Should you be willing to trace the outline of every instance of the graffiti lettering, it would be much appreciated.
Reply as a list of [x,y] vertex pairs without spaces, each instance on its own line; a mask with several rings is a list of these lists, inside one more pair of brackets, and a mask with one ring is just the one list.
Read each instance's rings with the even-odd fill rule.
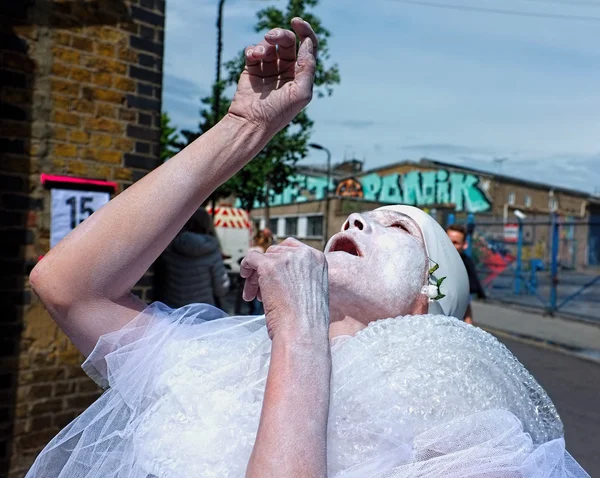
[[[402,175],[395,173],[384,176],[372,173],[356,178],[351,178],[340,181],[332,190],[336,196],[356,198],[385,203],[395,203],[426,207],[438,205],[454,205],[456,211],[466,211],[472,213],[487,212],[491,207],[491,203],[485,191],[479,187],[480,178],[472,174],[442,170],[432,171],[422,171],[414,170]],[[313,200],[321,200],[326,197],[327,180],[323,177],[298,175],[294,179],[294,184],[286,189],[283,193],[272,197],[271,205],[275,206]],[[257,208],[262,206],[256,203]]]

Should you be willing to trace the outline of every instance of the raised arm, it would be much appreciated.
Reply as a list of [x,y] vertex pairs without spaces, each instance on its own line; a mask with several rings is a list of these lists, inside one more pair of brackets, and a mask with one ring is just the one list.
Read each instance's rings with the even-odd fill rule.
[[309,24],[300,19],[294,19],[291,26],[301,39],[300,51],[295,61],[296,37],[291,31],[276,29],[268,33],[263,41],[246,49],[246,65],[228,114],[213,128],[177,155],[119,195],[79,226],[53,249],[33,270],[30,279],[33,288],[43,301],[54,319],[83,353],[89,354],[101,335],[119,329],[137,315],[146,306],[129,292],[195,211],[213,191],[254,157],[278,131],[291,121],[311,99],[315,66],[316,38]]

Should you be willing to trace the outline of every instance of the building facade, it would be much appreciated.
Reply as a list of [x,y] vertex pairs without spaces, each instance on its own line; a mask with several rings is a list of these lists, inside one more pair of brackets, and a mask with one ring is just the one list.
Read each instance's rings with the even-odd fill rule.
[[[525,258],[547,255],[551,240],[551,220],[555,212],[564,225],[561,229],[561,252],[565,264],[575,267],[583,267],[597,263],[599,254],[598,219],[600,200],[587,193],[461,167],[446,163],[424,159],[418,162],[403,162],[348,176],[336,170],[327,196],[327,180],[325,174],[314,171],[300,171],[293,185],[280,194],[272,197],[269,210],[269,226],[279,238],[294,236],[314,247],[322,247],[327,239],[337,232],[350,212],[367,210],[386,204],[404,204],[416,206],[427,211],[444,226],[451,221],[474,221],[477,231],[488,236],[489,240],[502,241],[512,225],[519,221],[514,213],[517,209],[526,215],[524,230]],[[264,209],[258,207],[252,213],[255,222],[264,228]]]
[[[15,0],[1,2],[0,11],[0,244],[0,476],[22,477],[39,451],[52,437],[98,397],[101,391],[81,370],[82,356],[56,326],[42,304],[29,287],[28,274],[41,256],[48,252],[55,220],[53,196],[44,177],[65,177],[89,189],[94,182],[111,185],[111,195],[117,194],[159,164],[159,131],[161,100],[165,2],[161,0]],[[72,203],[75,223],[89,216],[90,204],[84,196],[80,204]],[[148,273],[136,288],[136,293],[146,300],[151,300],[152,275]]]

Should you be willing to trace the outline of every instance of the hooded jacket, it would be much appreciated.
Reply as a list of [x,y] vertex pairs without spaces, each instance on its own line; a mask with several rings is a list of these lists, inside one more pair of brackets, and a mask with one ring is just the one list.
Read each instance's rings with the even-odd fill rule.
[[164,280],[163,301],[172,307],[180,307],[194,303],[202,303],[214,305],[214,296],[220,297],[225,295],[229,290],[230,280],[221,255],[217,238],[210,235],[199,234],[188,231],[182,231],[172,242],[162,256],[163,260]]

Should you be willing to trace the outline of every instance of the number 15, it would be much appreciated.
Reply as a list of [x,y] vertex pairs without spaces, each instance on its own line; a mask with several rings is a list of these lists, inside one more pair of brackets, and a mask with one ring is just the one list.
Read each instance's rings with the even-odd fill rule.
[[70,215],[71,229],[74,229],[78,224],[82,222],[95,212],[91,207],[87,207],[87,204],[93,201],[93,197],[87,197],[81,196],[79,203],[79,213],[80,217],[78,222],[77,219],[77,204],[76,206],[77,198],[75,197],[71,197],[66,200],[65,203],[70,206]]

